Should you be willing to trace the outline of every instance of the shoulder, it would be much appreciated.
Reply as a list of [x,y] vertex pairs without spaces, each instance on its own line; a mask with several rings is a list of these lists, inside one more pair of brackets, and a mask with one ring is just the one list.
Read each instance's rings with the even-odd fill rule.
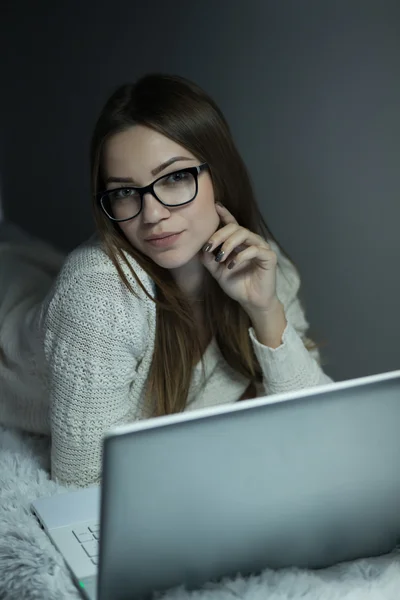
[[[59,273],[54,290],[54,294],[61,290],[64,294],[68,289],[75,290],[89,290],[97,296],[107,296],[110,301],[110,293],[124,296],[129,292],[121,279],[114,264],[103,248],[100,242],[95,236],[86,242],[78,247],[68,255]],[[129,264],[149,294],[154,297],[155,289],[153,281],[140,265],[131,257],[126,255]],[[133,275],[127,264],[119,259],[119,264],[138,298],[145,299],[147,296]]]
[[[91,238],[68,255],[49,294],[43,307],[42,317],[45,330],[63,322],[79,324],[83,327],[89,326],[95,328],[107,327],[109,331],[124,337],[128,334],[134,324],[142,326],[155,312],[154,303],[141,288],[127,266],[121,260],[121,267],[133,289],[134,295],[129,291],[119,275],[115,266],[96,238]],[[152,298],[155,292],[153,283],[147,273],[129,256],[129,263]]]
[[277,264],[277,278],[276,282],[277,290],[277,294],[282,303],[286,305],[295,299],[298,293],[301,283],[299,272],[293,264],[284,254],[276,242],[272,240],[267,240],[272,250],[276,253],[278,261]]

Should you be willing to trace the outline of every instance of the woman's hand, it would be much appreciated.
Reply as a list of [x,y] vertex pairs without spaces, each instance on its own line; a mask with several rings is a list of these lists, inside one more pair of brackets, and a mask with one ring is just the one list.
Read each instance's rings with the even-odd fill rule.
[[[202,250],[202,261],[204,265],[217,281],[226,294],[238,302],[249,315],[262,313],[266,314],[280,304],[276,294],[276,278],[277,256],[266,241],[260,236],[240,226],[231,213],[220,204],[216,204],[216,208],[221,220],[222,227],[215,232]],[[212,252],[221,245],[216,257]]]

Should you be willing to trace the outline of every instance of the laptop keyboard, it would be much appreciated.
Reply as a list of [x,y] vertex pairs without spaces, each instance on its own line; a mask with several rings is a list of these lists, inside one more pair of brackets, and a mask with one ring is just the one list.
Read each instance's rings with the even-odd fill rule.
[[91,560],[93,564],[98,565],[99,545],[99,539],[100,523],[95,523],[89,526],[75,527],[72,532],[78,542],[79,542],[83,549]]

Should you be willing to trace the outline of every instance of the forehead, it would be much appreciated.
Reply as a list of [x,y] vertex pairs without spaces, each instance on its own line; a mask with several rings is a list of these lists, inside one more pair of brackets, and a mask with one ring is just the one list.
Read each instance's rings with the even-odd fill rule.
[[114,135],[106,142],[103,154],[103,165],[106,176],[125,177],[131,176],[136,179],[150,176],[151,170],[174,156],[183,156],[191,158],[195,158],[193,154],[176,142],[156,131],[141,125],[136,125]]

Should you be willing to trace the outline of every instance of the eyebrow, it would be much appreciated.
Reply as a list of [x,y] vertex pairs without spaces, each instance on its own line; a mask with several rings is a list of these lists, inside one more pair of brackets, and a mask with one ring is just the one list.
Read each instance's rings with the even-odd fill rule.
[[[187,157],[179,156],[175,156],[162,163],[151,171],[152,175],[156,176],[172,164],[179,161],[192,161],[196,159]],[[135,185],[138,185],[132,178],[128,177],[126,178],[109,176],[104,183],[131,183]]]

